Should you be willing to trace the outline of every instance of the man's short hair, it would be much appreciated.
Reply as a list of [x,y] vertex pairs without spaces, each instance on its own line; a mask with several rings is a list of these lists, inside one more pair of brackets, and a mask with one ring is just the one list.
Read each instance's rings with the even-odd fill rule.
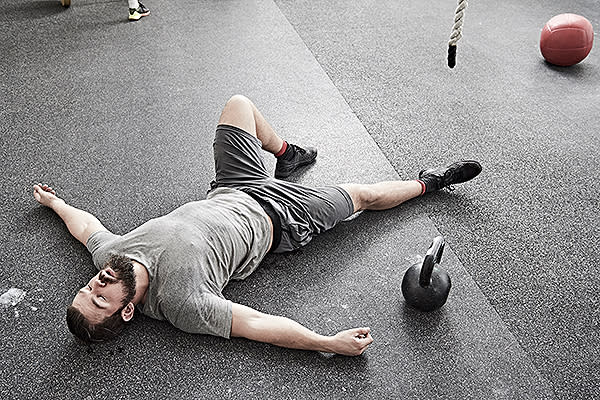
[[67,316],[66,318],[68,327],[71,333],[81,340],[87,343],[101,342],[112,339],[120,333],[124,326],[124,322],[121,316],[121,310],[119,310],[98,324],[93,324],[75,307],[71,305],[67,309]]
[[[122,318],[121,313],[122,309],[132,300],[135,295],[135,275],[132,277],[133,283],[129,282],[134,287],[133,291],[124,297],[122,301],[122,307],[112,315],[106,318],[102,322],[95,324],[91,323],[75,306],[71,305],[67,307],[67,314],[66,318],[68,327],[72,334],[81,340],[87,343],[102,342],[113,338],[119,334],[123,329],[125,323]],[[133,269],[132,259],[119,255],[112,255],[105,265],[110,266],[115,270],[119,271],[125,268]]]

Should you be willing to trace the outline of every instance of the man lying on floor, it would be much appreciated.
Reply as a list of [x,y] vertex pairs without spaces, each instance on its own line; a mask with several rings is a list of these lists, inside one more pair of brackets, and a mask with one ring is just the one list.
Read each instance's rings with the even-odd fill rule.
[[[149,317],[167,321],[185,332],[231,337],[243,337],[284,347],[352,355],[360,355],[374,341],[367,326],[344,330],[333,336],[320,335],[288,318],[266,314],[224,298],[221,291],[231,279],[245,279],[254,271],[267,252],[281,253],[294,250],[309,243],[314,236],[331,228],[354,213],[363,210],[385,210],[426,193],[470,180],[481,172],[481,166],[476,161],[460,161],[445,167],[421,171],[419,179],[407,181],[389,181],[372,184],[345,184],[313,188],[281,180],[298,169],[314,162],[317,154],[315,149],[288,144],[278,136],[249,99],[236,94],[227,102],[221,114],[214,142],[216,176],[206,199],[185,204],[165,216],[153,219],[122,236],[111,233],[91,214],[66,204],[49,185],[35,184],[33,194],[38,202],[53,209],[66,224],[71,234],[88,248],[99,273],[78,291],[67,311],[67,324],[72,334],[87,342],[100,342],[114,337],[133,316],[136,308]],[[269,177],[262,155],[261,148],[277,156],[275,178]]]

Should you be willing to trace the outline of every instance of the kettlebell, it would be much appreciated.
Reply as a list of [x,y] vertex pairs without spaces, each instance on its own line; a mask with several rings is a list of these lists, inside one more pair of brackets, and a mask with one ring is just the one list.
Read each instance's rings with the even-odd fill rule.
[[417,263],[411,266],[406,272],[403,278],[401,289],[407,303],[411,306],[422,311],[433,311],[443,306],[447,299],[451,286],[451,279],[447,272],[442,269],[438,265],[441,259],[444,248],[444,238],[441,236],[435,237],[428,250],[422,263]]

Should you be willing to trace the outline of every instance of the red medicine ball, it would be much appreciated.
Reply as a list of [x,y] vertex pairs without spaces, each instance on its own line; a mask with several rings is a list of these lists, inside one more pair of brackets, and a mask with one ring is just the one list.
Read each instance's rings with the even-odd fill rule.
[[547,22],[542,31],[540,41],[540,47],[542,55],[549,63],[561,66],[570,66],[576,64],[584,59],[592,49],[594,34],[592,24],[584,17],[579,15],[566,13],[555,16]]

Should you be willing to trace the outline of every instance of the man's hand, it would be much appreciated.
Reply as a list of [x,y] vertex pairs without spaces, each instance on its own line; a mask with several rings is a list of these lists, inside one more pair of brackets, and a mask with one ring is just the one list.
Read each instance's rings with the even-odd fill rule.
[[50,208],[53,202],[59,199],[56,195],[56,192],[50,187],[46,184],[39,183],[33,186],[33,194],[35,199],[41,204]]
[[39,183],[33,186],[33,196],[39,203],[50,208],[59,215],[66,225],[72,235],[85,246],[89,237],[94,232],[107,229],[91,214],[76,208],[65,203],[65,201],[56,196],[56,191],[46,184]]
[[356,328],[343,331],[333,336],[326,336],[320,335],[292,320],[284,317],[265,314],[244,305],[232,303],[232,320],[231,337],[244,337],[249,339],[273,344],[278,346],[296,349],[311,350],[353,356],[362,354],[373,341],[370,332],[370,328]]
[[370,333],[370,328],[367,327],[363,328],[354,328],[339,332],[332,339],[332,351],[338,354],[350,356],[356,356],[362,354],[374,340]]

